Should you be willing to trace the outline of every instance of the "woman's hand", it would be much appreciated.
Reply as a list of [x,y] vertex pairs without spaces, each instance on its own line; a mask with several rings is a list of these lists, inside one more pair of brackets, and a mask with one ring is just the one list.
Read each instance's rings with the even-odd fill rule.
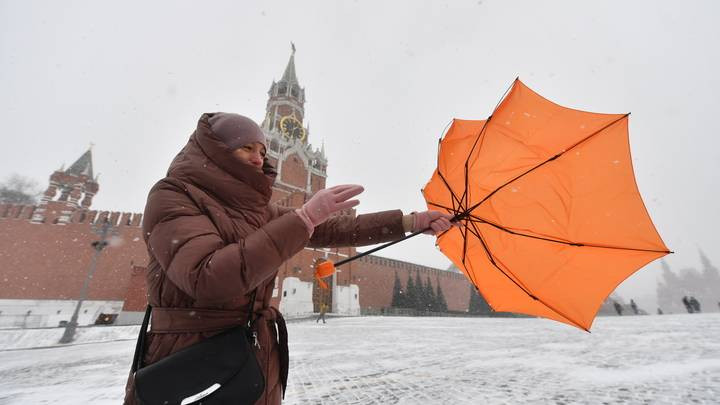
[[459,226],[459,222],[453,223],[449,221],[453,218],[453,215],[448,213],[442,213],[438,211],[430,211],[415,212],[405,216],[404,221],[406,231],[415,232],[429,228],[431,228],[423,233],[431,235],[437,235],[448,230],[453,226]]
[[315,227],[323,223],[334,213],[357,206],[360,200],[348,200],[351,198],[358,195],[364,191],[363,187],[359,185],[339,185],[326,189],[320,190],[308,201],[300,208],[295,211],[305,223],[311,235]]

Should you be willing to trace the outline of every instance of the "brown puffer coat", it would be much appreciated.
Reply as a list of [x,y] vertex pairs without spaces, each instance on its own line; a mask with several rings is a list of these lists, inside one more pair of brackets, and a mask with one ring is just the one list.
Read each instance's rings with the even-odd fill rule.
[[[271,190],[276,174],[275,169],[266,162],[262,174],[234,158],[230,150],[212,133],[208,120],[211,114],[204,114],[188,143],[171,164],[167,177],[159,181],[150,191],[143,220],[143,230],[150,257],[147,276],[148,300],[153,307],[152,324],[146,339],[144,364],[148,365],[230,327],[243,323],[246,318],[252,292],[257,289],[253,312],[260,347],[254,350],[266,378],[266,389],[257,404],[280,404],[284,385],[287,374],[287,348],[284,335],[284,322],[279,312],[269,304],[278,267],[305,247],[360,246],[394,240],[403,236],[402,212],[398,210],[356,216],[336,216],[317,227],[309,240],[305,224],[292,210],[270,204]],[[132,374],[126,385],[125,404],[136,404]]]

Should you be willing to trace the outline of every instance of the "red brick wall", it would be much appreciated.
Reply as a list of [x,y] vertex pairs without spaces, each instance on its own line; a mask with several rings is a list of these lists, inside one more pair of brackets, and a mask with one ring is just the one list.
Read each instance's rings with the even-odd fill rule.
[[[414,280],[418,271],[424,284],[428,276],[435,292],[438,280],[440,280],[442,290],[448,305],[448,310],[464,311],[468,308],[469,300],[469,283],[464,275],[391,259],[370,255],[350,263],[351,267],[348,272],[352,274],[353,284],[358,284],[360,289],[360,308],[376,308],[389,307],[392,302],[392,294],[396,271],[404,288],[407,284],[408,274],[411,274]],[[347,284],[341,280],[341,284]]]
[[142,266],[132,266],[132,269],[130,273],[130,277],[125,294],[125,299],[123,305],[123,311],[144,311],[147,305],[147,295],[146,272],[146,268]]
[[295,152],[286,158],[283,162],[281,177],[282,182],[304,189],[307,185],[308,173],[300,157]]
[[271,202],[273,203],[279,200],[282,200],[288,197],[290,193],[286,191],[277,189],[278,188],[273,188],[273,190],[271,198]]
[[[0,299],[78,299],[95,251],[90,245],[100,237],[91,231],[89,222],[75,222],[67,225],[45,224],[33,224],[26,219],[8,218],[2,212],[11,212],[0,207]],[[116,228],[118,233],[99,256],[95,273],[89,287],[87,298],[97,300],[121,300],[125,298],[133,264],[147,266],[147,254],[139,226],[120,225]],[[105,213],[102,217],[109,216],[119,223],[124,219],[133,222],[129,214]]]
[[325,188],[326,184],[326,180],[324,177],[316,175],[317,174],[311,174],[311,191],[313,194],[318,191]]

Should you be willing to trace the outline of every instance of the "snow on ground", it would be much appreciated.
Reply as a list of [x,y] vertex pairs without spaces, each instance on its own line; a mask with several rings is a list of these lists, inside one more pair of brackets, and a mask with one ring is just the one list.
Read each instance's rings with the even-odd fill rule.
[[[582,403],[719,404],[720,397],[720,313],[709,314],[620,317],[597,318],[591,334],[543,319],[362,317],[358,318],[331,318],[326,325],[308,321],[289,323],[291,359],[290,381],[285,404],[453,404]],[[124,385],[131,361],[137,327],[96,327],[79,329],[78,344],[60,347],[25,349],[21,347],[53,345],[62,333],[61,329],[0,331],[0,404],[121,404]]]

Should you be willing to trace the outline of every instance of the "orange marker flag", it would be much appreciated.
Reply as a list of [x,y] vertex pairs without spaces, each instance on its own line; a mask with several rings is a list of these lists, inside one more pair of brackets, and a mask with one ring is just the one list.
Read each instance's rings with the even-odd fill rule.
[[326,282],[322,278],[331,276],[335,272],[335,268],[332,262],[326,260],[322,260],[316,264],[315,269],[315,277],[318,281],[320,287],[324,289],[328,289],[329,287]]

